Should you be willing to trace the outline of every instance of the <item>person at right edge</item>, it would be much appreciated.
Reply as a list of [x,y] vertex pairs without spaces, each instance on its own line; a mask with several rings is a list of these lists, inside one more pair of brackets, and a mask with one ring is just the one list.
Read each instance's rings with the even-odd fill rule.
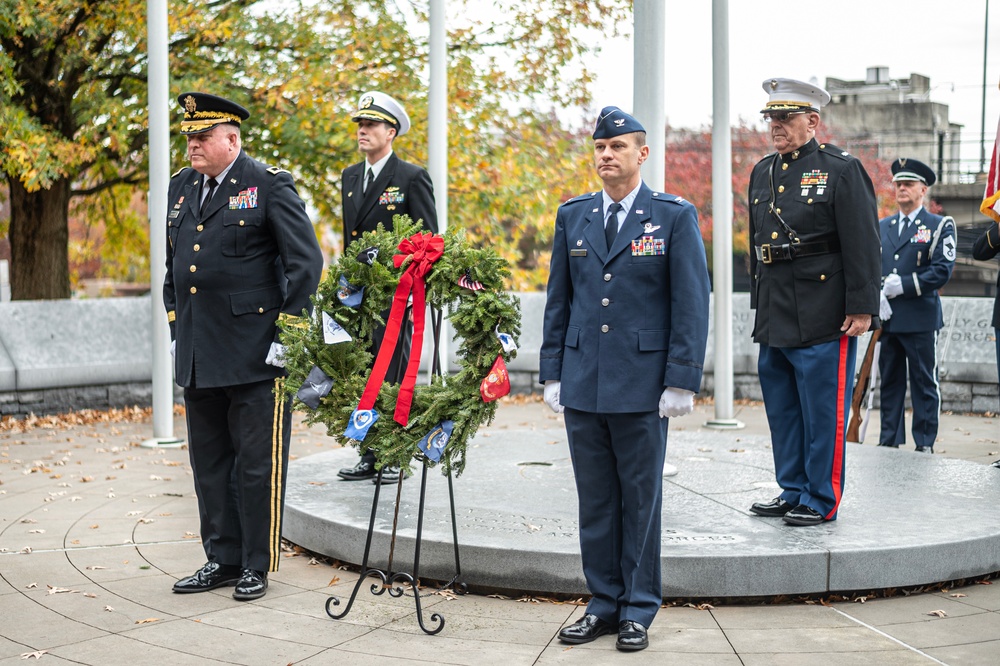
[[[988,227],[975,242],[972,253],[974,259],[981,261],[988,261],[1000,254],[1000,220]],[[1000,275],[997,277],[997,290],[995,298],[992,321],[994,327],[995,337],[998,379],[1000,382]],[[1000,459],[990,464],[996,468],[1000,468]]]
[[[437,218],[432,181],[426,169],[400,159],[393,150],[393,141],[410,129],[410,120],[402,105],[387,94],[371,90],[361,96],[352,120],[357,126],[358,149],[366,157],[363,161],[345,168],[342,178],[342,202],[344,250],[365,232],[375,232],[381,223],[387,231],[393,230],[393,215],[408,215],[413,221],[422,223],[423,230],[437,233]],[[411,312],[408,306],[406,319],[386,374],[387,381],[398,383],[407,365],[412,334]],[[367,448],[353,467],[339,469],[338,476],[347,481],[378,480],[375,453]],[[398,467],[388,466],[382,470],[381,484],[397,483],[401,473]],[[385,326],[378,326],[374,333],[370,350],[376,359],[385,331]],[[387,309],[382,316],[389,317]]]
[[879,222],[882,246],[883,294],[886,299],[881,306],[882,332],[879,341],[880,412],[881,418],[879,445],[897,448],[906,441],[904,417],[907,373],[910,379],[910,393],[912,405],[912,434],[917,452],[932,453],[938,430],[941,398],[938,380],[937,351],[938,332],[943,326],[942,306],[938,292],[951,278],[956,256],[956,232],[953,218],[932,214],[923,206],[926,192],[936,181],[935,173],[928,165],[911,158],[901,158],[893,162],[891,168],[898,213],[883,219]]
[[753,168],[748,188],[751,285],[751,308],[756,310],[753,338],[759,345],[758,374],[772,441],[776,479],[783,492],[771,501],[754,503],[749,511],[762,517],[781,517],[789,525],[812,526],[836,519],[845,484],[846,431],[852,393],[858,336],[879,326],[881,262],[876,201],[872,182],[859,160],[839,148],[816,141],[815,134],[820,121],[820,108],[830,101],[830,94],[814,84],[778,77],[762,82],[769,99],[762,111],[775,149]]

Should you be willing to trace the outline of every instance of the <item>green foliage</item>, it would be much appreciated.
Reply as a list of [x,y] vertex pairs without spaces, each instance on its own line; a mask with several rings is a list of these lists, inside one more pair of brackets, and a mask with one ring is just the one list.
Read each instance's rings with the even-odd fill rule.
[[[337,246],[330,233],[340,228],[340,174],[347,165],[359,160],[350,116],[362,91],[380,88],[403,101],[414,124],[412,131],[395,142],[395,149],[407,160],[426,164],[427,0],[302,0],[288,4],[257,0],[169,1],[171,96],[196,88],[229,97],[248,107],[253,116],[244,126],[244,146],[258,159],[291,170],[301,191],[318,213],[321,236],[328,252]],[[560,202],[593,186],[588,153],[573,128],[562,127],[552,110],[586,106],[591,76],[579,58],[631,15],[629,0],[497,0],[484,9],[483,0],[451,0],[448,6],[450,193],[451,227],[468,229],[473,239],[490,239],[507,260],[518,263],[517,289],[542,285],[554,211]],[[44,191],[63,178],[73,182],[72,197],[87,198],[119,186],[142,192],[147,174],[146,4],[68,0],[6,0],[0,8],[0,171],[32,192]],[[105,203],[78,209],[90,230],[109,220],[93,216],[115,214],[105,233],[136,235],[140,231],[121,207]],[[186,164],[184,139],[174,136],[172,171]],[[137,238],[103,244],[108,252],[130,252],[141,244]],[[13,224],[36,224],[29,211],[13,211]],[[104,255],[116,265],[127,265],[129,256]]]
[[[516,339],[520,332],[519,301],[503,289],[511,274],[505,260],[490,247],[474,247],[462,233],[444,233],[444,252],[425,279],[427,303],[436,310],[446,312],[456,333],[459,373],[443,378],[435,375],[430,385],[416,385],[409,421],[405,428],[392,419],[399,387],[383,382],[375,407],[379,415],[363,442],[350,441],[353,445],[374,450],[381,465],[408,467],[418,450],[417,443],[440,421],[454,420],[454,429],[441,460],[444,469],[461,473],[466,463],[466,445],[480,425],[491,422],[498,403],[482,401],[480,386],[499,354],[508,362],[517,352],[504,353],[494,331],[509,333]],[[333,388],[314,411],[297,401],[296,406],[305,411],[307,424],[324,423],[330,436],[342,438],[365,387],[373,359],[367,348],[373,329],[384,322],[381,314],[388,310],[404,267],[395,268],[392,261],[400,241],[422,230],[406,216],[395,216],[393,231],[365,232],[325,275],[313,300],[317,315],[282,321],[282,341],[286,346],[287,391],[293,398],[315,365],[335,381]],[[352,336],[352,342],[325,344],[320,312],[326,312]],[[337,297],[341,274],[353,285],[365,287],[362,302],[357,309],[343,305]],[[378,247],[378,259],[370,266],[357,260],[357,255],[368,247]],[[484,290],[474,291],[457,285],[459,278],[465,275],[483,284]],[[425,328],[425,340],[433,335],[429,316]]]

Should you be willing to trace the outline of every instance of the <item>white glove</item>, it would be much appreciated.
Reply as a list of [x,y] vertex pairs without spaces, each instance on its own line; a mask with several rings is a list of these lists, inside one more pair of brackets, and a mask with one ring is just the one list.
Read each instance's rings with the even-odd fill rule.
[[284,368],[285,366],[285,347],[278,343],[272,342],[269,349],[265,363],[275,367]]
[[176,340],[172,340],[171,343],[170,349],[171,359],[175,359],[176,344]]
[[880,293],[879,318],[884,322],[890,319],[893,311],[884,290]]
[[561,384],[560,380],[547,380],[544,387],[543,394],[544,401],[555,413],[560,414],[564,412],[564,408],[560,402]]
[[901,278],[898,274],[892,273],[885,278],[884,282],[883,291],[886,297],[890,299],[903,294],[903,290]]
[[659,414],[660,418],[679,417],[693,412],[693,400],[694,392],[682,389],[667,387],[662,393],[659,402]]

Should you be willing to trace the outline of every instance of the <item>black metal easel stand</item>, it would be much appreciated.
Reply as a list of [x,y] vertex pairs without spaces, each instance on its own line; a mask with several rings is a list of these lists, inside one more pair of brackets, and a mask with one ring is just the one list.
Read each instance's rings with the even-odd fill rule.
[[[372,577],[378,579],[371,584],[370,591],[374,596],[388,592],[390,596],[398,598],[405,594],[404,585],[408,585],[413,592],[417,621],[424,632],[431,635],[437,634],[444,628],[445,618],[439,613],[431,613],[430,620],[437,625],[430,628],[425,625],[421,606],[419,586],[419,568],[428,466],[420,456],[421,478],[413,567],[412,573],[393,570],[393,558],[396,538],[399,508],[404,475],[401,471],[397,485],[388,563],[386,570],[368,566],[381,487],[382,469],[378,472],[360,575],[344,610],[338,614],[332,612],[332,608],[340,605],[340,599],[335,596],[328,597],[325,608],[329,616],[335,619],[341,619],[349,613],[360,589],[367,578]],[[459,593],[466,593],[466,583],[456,583],[461,574],[452,474],[447,473],[455,560],[455,576],[441,589],[452,588]],[[434,339],[434,351],[432,365],[432,374],[441,375],[441,362],[438,354],[441,333],[442,313],[432,309],[431,316]],[[400,362],[400,370],[405,366]]]

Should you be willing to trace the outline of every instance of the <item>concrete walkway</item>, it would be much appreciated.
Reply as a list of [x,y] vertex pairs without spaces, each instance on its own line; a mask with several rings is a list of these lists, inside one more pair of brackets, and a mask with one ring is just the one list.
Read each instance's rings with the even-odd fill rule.
[[[726,604],[663,608],[650,631],[651,648],[637,654],[618,654],[612,637],[572,648],[555,639],[558,630],[581,615],[580,606],[537,598],[511,599],[492,596],[422,593],[425,623],[433,612],[446,618],[440,635],[424,635],[415,619],[413,599],[370,594],[365,583],[350,613],[342,621],[328,618],[324,606],[329,596],[349,597],[357,575],[293,549],[287,552],[265,598],[247,604],[232,600],[229,587],[198,595],[175,595],[169,590],[175,579],[193,572],[205,560],[197,535],[197,514],[186,450],[149,450],[136,446],[151,435],[150,423],[100,423],[36,428],[24,434],[0,429],[0,666],[37,658],[43,663],[105,666],[147,664],[385,664],[419,662],[446,664],[657,663],[710,664],[880,664],[992,664],[1000,653],[1000,584],[978,584],[890,598],[821,603]],[[1000,419],[944,414],[937,449],[940,455],[985,464],[1000,457]],[[513,401],[502,404],[495,423],[480,434],[496,438],[511,428],[557,428],[561,421],[538,402]],[[292,453],[298,458],[338,448],[322,431],[295,427]],[[737,408],[747,436],[767,435],[762,407],[754,405]],[[695,414],[672,422],[672,431],[696,432],[712,414],[712,406],[701,406]],[[176,434],[184,436],[183,419],[177,419]],[[996,514],[996,506],[982,506],[982,513]]]

